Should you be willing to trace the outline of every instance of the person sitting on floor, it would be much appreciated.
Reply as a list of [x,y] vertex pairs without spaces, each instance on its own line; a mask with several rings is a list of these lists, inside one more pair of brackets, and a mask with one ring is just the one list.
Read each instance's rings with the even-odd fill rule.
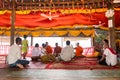
[[82,52],[83,52],[83,48],[78,44],[80,43],[77,43],[75,49],[75,56],[76,58],[83,57]]
[[32,56],[31,57],[32,61],[38,61],[39,60],[41,55],[41,51],[39,47],[39,45],[40,44],[36,43],[34,48],[32,50]]
[[62,49],[59,45],[58,47],[58,43],[55,43],[54,53],[52,53],[56,56],[54,57],[58,57],[60,54]]
[[71,46],[70,45],[70,41],[68,39],[66,42],[66,47],[63,48],[60,54],[60,59],[63,61],[68,62],[72,60],[75,55],[74,50],[75,49]]
[[7,58],[8,65],[11,67],[15,67],[24,68],[28,63],[29,65],[29,61],[27,60],[22,60],[21,57],[22,59],[21,54],[21,49],[19,45],[21,45],[22,41],[22,39],[18,37],[16,39],[16,44],[12,45],[9,50],[9,52]]
[[47,46],[45,47],[46,49],[47,54],[52,54],[53,52],[52,48],[49,44],[47,41],[45,45]]
[[50,62],[54,62],[56,60],[54,55],[52,54],[48,54],[46,50],[46,44],[42,44],[41,52],[42,54],[40,58],[41,60],[41,62],[46,63]]
[[98,58],[99,60],[98,59],[99,64],[103,65],[114,66],[117,64],[117,55],[115,51],[111,48],[109,48],[108,41],[109,40],[104,39],[104,45],[103,46],[104,50],[103,54],[101,58],[100,57]]

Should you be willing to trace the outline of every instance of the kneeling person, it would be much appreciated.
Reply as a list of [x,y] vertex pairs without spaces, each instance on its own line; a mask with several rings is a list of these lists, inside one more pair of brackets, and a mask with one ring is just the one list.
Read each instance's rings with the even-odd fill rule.
[[98,63],[102,65],[115,66],[117,63],[117,55],[115,51],[111,48],[109,48],[108,44],[108,40],[105,39],[104,41],[104,45],[103,48],[104,46],[104,51],[102,57],[103,58],[100,58],[98,62],[100,62]]

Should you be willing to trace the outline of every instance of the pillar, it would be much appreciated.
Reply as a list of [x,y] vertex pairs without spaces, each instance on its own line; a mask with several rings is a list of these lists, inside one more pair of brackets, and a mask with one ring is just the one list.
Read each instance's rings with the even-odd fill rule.
[[10,34],[11,32],[10,37],[10,45],[14,44],[14,40],[15,28],[15,23],[14,25],[15,21],[15,0],[11,0],[12,4],[12,14],[10,19],[11,21],[11,27]]

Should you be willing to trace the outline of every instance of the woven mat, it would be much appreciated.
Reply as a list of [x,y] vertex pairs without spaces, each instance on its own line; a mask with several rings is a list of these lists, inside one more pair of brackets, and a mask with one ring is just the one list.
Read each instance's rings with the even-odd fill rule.
[[[48,64],[46,64],[39,62],[30,62],[29,65],[26,66],[25,69],[45,69],[47,65]],[[0,69],[5,68],[9,68],[7,64],[1,62],[0,65]]]
[[[97,59],[95,58],[81,58],[77,59],[74,59],[74,60],[70,62],[66,62],[52,63],[45,64],[40,62],[30,62],[30,64],[25,68],[28,69],[80,69],[78,70],[85,69],[92,69],[90,70],[95,69],[120,69],[120,65],[119,65],[112,67],[100,65],[97,63]],[[6,65],[4,61],[0,61],[0,68],[8,68],[8,66],[7,63]]]
[[120,69],[120,65],[115,66],[113,67],[101,65],[99,65],[96,58],[79,58],[81,59],[76,59],[70,62],[63,62],[57,63],[47,64],[49,65],[45,68],[50,69],[91,69],[89,70],[96,69]]

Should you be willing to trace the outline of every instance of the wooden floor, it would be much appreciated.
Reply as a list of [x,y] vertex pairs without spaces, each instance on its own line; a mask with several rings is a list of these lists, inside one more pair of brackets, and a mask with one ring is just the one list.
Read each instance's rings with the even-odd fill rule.
[[21,69],[23,70],[19,69],[0,69],[0,80],[120,80],[120,70],[70,70],[54,69]]
[[[10,68],[0,68],[0,80],[120,80],[120,69],[96,69],[98,70],[94,69],[86,69],[76,70],[72,69],[74,70],[58,69],[44,69],[34,68],[26,69]],[[0,66],[2,66],[1,64]]]

